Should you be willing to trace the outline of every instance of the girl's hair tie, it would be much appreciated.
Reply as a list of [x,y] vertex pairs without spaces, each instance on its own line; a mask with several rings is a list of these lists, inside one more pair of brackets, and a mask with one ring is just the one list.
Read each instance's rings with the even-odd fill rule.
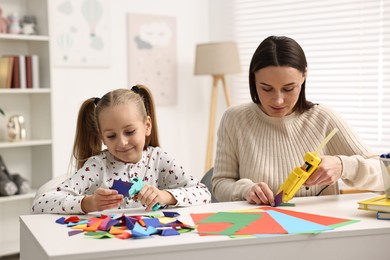
[[101,99],[97,97],[95,97],[94,100],[94,104],[97,106],[98,103]]
[[137,94],[141,93],[140,92],[140,90],[138,86],[134,86],[131,88],[131,92],[132,91]]

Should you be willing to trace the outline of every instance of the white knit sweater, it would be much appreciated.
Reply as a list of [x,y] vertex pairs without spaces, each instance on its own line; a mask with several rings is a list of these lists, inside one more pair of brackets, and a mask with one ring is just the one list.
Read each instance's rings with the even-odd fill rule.
[[[254,184],[260,182],[265,182],[275,194],[294,168],[304,163],[303,156],[306,152],[315,151],[331,131],[336,127],[340,130],[321,151],[319,155],[339,155],[343,165],[342,179],[347,185],[358,189],[383,190],[383,186],[379,161],[375,159],[364,159],[372,155],[372,154],[353,130],[335,111],[323,105],[316,105],[311,109],[302,114],[295,113],[281,118],[267,116],[254,102],[229,108],[223,115],[218,132],[217,148],[213,179],[213,193],[218,201],[228,201],[245,200],[245,196]],[[312,186],[307,191],[303,186],[294,196],[315,196],[323,186]],[[328,187],[322,194],[339,194],[338,184]]]

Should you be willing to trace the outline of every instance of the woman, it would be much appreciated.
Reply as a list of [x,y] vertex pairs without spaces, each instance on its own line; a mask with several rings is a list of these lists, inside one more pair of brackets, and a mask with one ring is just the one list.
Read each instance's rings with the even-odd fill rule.
[[339,194],[338,182],[340,178],[347,185],[357,189],[383,190],[379,163],[377,159],[368,159],[372,154],[353,130],[335,111],[321,104],[315,104],[306,100],[305,91],[307,72],[307,61],[303,50],[295,40],[287,37],[270,36],[259,45],[252,58],[249,70],[249,81],[251,97],[253,102],[233,107],[227,110],[222,118],[218,132],[217,150],[215,162],[213,181],[213,193],[218,201],[227,201],[246,200],[252,204],[264,204],[275,205],[274,196],[289,174],[295,167],[303,164],[303,155],[309,151],[314,152],[332,130],[337,127],[339,131],[319,153],[321,162],[318,168],[310,177],[295,196],[312,196],[320,194]]

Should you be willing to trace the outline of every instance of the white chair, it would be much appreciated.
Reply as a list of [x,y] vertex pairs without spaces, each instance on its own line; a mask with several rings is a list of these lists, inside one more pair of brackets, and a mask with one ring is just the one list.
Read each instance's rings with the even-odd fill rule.
[[40,195],[43,193],[48,192],[48,191],[53,189],[56,187],[68,178],[68,176],[67,174],[63,174],[63,175],[58,176],[50,180],[44,184],[38,189],[36,193],[34,201],[39,195]]

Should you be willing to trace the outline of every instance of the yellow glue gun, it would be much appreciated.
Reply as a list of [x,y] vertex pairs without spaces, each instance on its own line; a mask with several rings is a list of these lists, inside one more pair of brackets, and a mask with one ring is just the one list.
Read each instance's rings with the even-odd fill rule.
[[305,163],[301,166],[295,167],[293,171],[291,172],[286,180],[279,189],[275,198],[275,205],[278,206],[283,202],[287,202],[293,198],[296,193],[310,176],[316,171],[321,161],[321,160],[317,155],[319,152],[334,135],[338,130],[336,127],[325,139],[320,145],[315,152],[308,152],[303,156]]
[[304,156],[305,163],[301,166],[295,167],[293,171],[291,172],[286,180],[279,189],[277,193],[278,195],[281,194],[282,198],[281,202],[287,202],[293,198],[296,193],[310,176],[314,173],[321,161],[321,159],[315,154],[311,152],[307,152]]

